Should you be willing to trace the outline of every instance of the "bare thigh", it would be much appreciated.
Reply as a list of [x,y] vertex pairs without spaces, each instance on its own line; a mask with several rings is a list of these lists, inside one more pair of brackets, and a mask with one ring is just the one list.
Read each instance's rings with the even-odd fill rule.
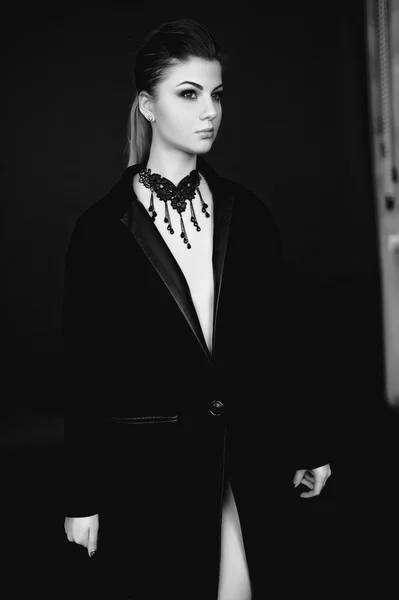
[[228,481],[222,517],[221,550],[221,557],[218,600],[251,600],[252,596],[246,556],[245,551],[239,517],[232,489]]

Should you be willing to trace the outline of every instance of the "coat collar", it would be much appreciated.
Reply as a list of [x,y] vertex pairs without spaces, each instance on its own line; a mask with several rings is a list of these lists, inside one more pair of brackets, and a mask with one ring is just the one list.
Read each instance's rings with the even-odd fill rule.
[[107,216],[112,212],[125,226],[132,233],[132,238],[145,254],[151,264],[163,281],[167,289],[173,296],[177,306],[186,320],[211,365],[215,359],[215,351],[217,316],[225,259],[234,201],[234,190],[232,182],[220,176],[202,157],[197,156],[197,169],[204,177],[213,195],[214,219],[213,252],[212,259],[214,279],[213,345],[211,354],[205,340],[187,281],[175,258],[154,224],[149,213],[137,198],[133,189],[133,176],[147,165],[143,163],[137,163],[126,168],[119,180],[108,195],[97,203],[97,207],[102,213],[105,209]]

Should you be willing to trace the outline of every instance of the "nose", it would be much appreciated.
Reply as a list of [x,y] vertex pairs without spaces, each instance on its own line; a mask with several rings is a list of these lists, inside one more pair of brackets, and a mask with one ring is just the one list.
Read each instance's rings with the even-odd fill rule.
[[214,128],[215,126],[215,122],[214,122],[217,116],[217,113],[213,110],[211,111],[207,111],[201,119],[203,128],[211,127]]
[[216,108],[211,98],[207,103],[203,113],[202,121],[203,120],[212,122],[217,116],[218,112]]

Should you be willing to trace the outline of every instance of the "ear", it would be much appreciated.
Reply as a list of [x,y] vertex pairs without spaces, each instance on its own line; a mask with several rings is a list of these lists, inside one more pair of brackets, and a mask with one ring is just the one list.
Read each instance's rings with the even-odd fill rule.
[[141,113],[145,115],[149,113],[148,112],[152,113],[153,105],[153,101],[151,95],[149,94],[145,91],[141,91],[139,94],[139,108]]

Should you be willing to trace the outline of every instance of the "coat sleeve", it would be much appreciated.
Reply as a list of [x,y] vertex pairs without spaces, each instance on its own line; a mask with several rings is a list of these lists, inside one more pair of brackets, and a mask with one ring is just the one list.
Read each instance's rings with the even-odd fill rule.
[[329,384],[324,349],[329,340],[322,335],[326,328],[322,325],[325,314],[319,301],[321,297],[317,283],[302,276],[291,278],[284,269],[282,236],[273,218],[273,228],[278,239],[278,262],[276,282],[277,288],[276,316],[281,334],[277,345],[281,391],[282,412],[290,416],[286,421],[287,434],[289,441],[287,445],[291,453],[290,462],[297,469],[311,469],[330,463],[333,457],[332,443],[335,418],[331,383]]
[[312,469],[329,463],[333,457],[333,436],[335,425],[333,386],[328,383],[328,371],[323,351],[329,340],[322,335],[325,330],[323,323],[324,313],[318,301],[317,284],[311,290],[304,280],[293,282],[285,270],[283,238],[272,211],[265,203],[249,192],[253,202],[257,205],[257,220],[253,221],[254,233],[262,239],[261,250],[261,260],[265,267],[260,269],[267,281],[266,292],[263,296],[268,309],[257,308],[264,331],[264,335],[273,339],[273,374],[270,378],[276,400],[275,418],[279,420],[286,441],[284,448],[289,463],[297,469]]
[[101,312],[104,308],[103,301],[107,266],[103,253],[100,233],[81,216],[76,223],[71,238],[65,260],[62,318],[63,362],[65,384],[64,415],[64,506],[65,516],[74,517],[88,516],[99,513],[101,502],[101,480],[103,451],[102,434],[103,418],[102,414],[104,398],[100,394],[99,378],[98,374],[101,369],[101,343],[104,333],[102,327]]

